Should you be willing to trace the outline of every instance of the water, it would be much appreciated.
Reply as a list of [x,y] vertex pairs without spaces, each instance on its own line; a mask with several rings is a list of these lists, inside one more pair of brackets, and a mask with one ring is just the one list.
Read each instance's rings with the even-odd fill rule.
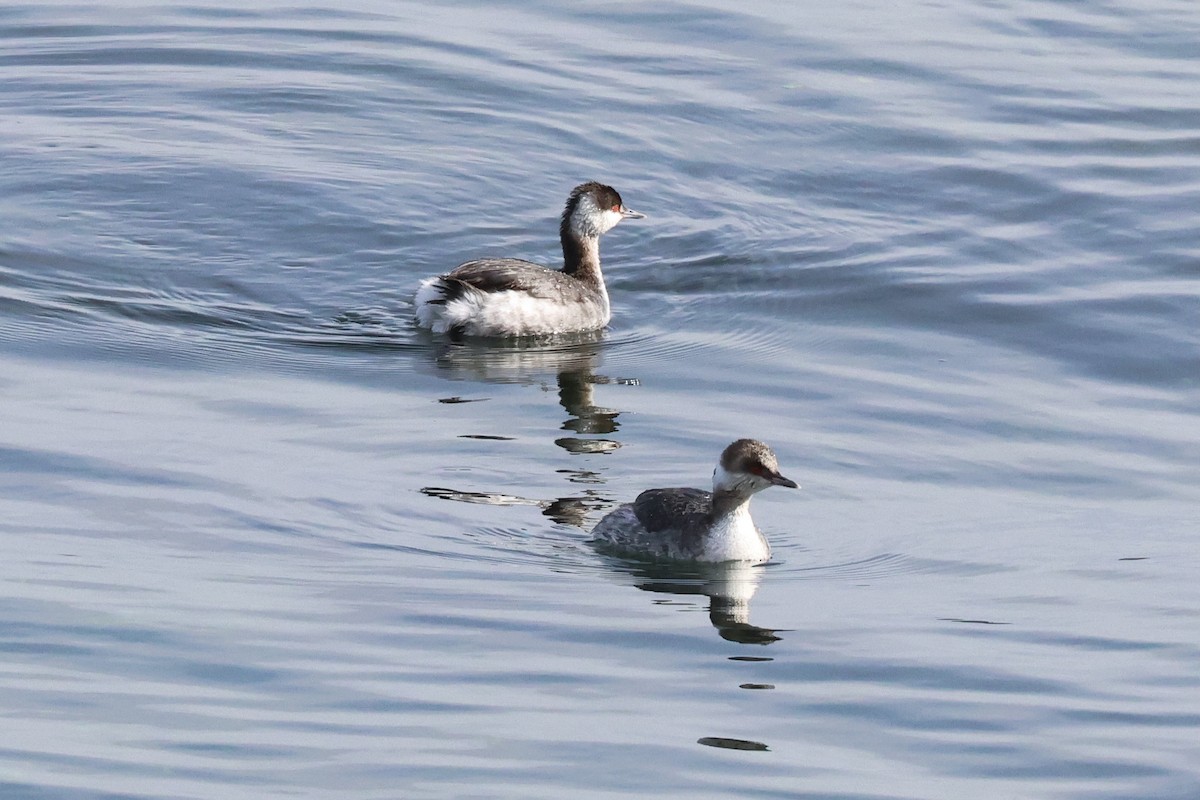
[[[0,14],[0,394],[0,794],[14,798],[512,797],[1193,798],[1200,796],[1200,568],[1195,553],[1200,485],[1200,249],[1193,212],[1200,200],[1200,13],[1191,2],[795,5],[712,1],[661,5],[479,4],[4,6]],[[615,322],[603,335],[529,347],[451,346],[410,328],[411,294],[419,278],[488,253],[556,260],[556,217],[571,185],[593,177],[611,183],[649,219],[623,224],[603,241]],[[654,569],[592,552],[585,531],[606,509],[652,485],[705,485],[720,448],[742,434],[769,440],[802,492],[766,491],[754,505],[777,559],[764,569]]]

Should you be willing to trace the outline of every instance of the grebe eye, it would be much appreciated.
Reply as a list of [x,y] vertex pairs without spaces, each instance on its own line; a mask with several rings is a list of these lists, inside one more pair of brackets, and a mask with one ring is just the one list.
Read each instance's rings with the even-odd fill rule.
[[621,208],[620,204],[618,204],[613,206],[611,210],[614,212],[620,213],[621,209]]

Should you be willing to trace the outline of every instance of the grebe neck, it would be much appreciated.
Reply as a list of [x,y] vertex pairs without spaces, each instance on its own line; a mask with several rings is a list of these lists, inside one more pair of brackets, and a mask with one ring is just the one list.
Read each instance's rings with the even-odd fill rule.
[[748,506],[751,496],[741,492],[724,489],[716,489],[712,495],[712,502],[711,517],[714,521],[737,513],[744,507]]
[[598,283],[603,285],[599,254],[599,237],[579,236],[572,230],[563,230],[562,245],[564,260],[563,272],[576,278],[590,285]]

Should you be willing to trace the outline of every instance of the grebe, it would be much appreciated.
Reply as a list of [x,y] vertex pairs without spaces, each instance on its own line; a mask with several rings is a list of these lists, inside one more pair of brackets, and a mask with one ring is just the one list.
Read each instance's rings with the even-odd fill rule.
[[633,503],[622,505],[604,517],[592,531],[593,541],[607,549],[648,558],[709,562],[738,561],[764,562],[770,559],[770,546],[749,515],[749,501],[755,493],[772,486],[799,488],[797,483],[780,474],[775,454],[765,443],[751,439],[738,439],[725,449],[713,474],[713,492],[687,488],[650,489],[641,493]]
[[491,258],[466,262],[447,274],[423,280],[415,296],[417,324],[435,332],[461,336],[520,336],[588,331],[603,328],[611,318],[609,300],[600,266],[599,237],[625,219],[644,219],[644,215],[626,208],[618,192],[609,186],[595,182],[583,183],[571,191],[561,218],[560,233],[564,262],[560,272],[521,259]]

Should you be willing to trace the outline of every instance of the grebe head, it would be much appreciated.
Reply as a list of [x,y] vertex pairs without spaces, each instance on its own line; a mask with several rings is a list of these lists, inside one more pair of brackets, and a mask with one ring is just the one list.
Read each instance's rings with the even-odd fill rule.
[[562,216],[561,231],[563,236],[571,235],[577,238],[597,238],[613,228],[623,219],[642,219],[645,215],[625,207],[618,192],[609,186],[593,181],[579,185],[573,189],[568,199]]
[[739,439],[728,446],[723,452],[713,475],[713,493],[722,492],[748,497],[771,486],[782,486],[790,488],[800,488],[796,482],[780,474],[777,459],[771,448],[761,441],[750,439]]

